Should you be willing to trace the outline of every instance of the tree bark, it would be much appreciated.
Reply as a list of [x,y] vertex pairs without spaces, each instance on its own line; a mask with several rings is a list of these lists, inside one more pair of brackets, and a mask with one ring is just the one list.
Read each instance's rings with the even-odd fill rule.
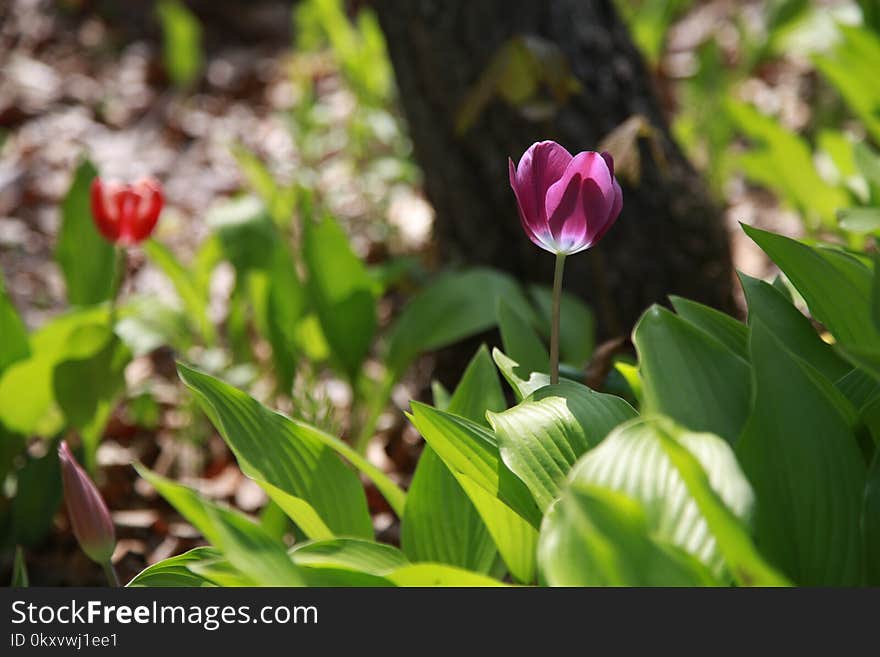
[[[566,262],[565,290],[578,293],[592,304],[599,318],[600,335],[606,337],[626,333],[649,304],[666,301],[667,294],[679,294],[731,312],[733,308],[731,259],[722,217],[701,180],[672,139],[643,61],[609,0],[376,0],[374,5],[386,38],[417,160],[424,171],[426,192],[436,211],[436,230],[442,254],[447,261],[491,265],[511,272],[521,280],[550,284],[555,257],[533,245],[522,232],[508,180],[508,155],[516,160],[533,141],[556,139],[571,151],[594,150],[607,134],[632,115],[642,114],[655,126],[667,168],[658,167],[645,143],[641,145],[642,175],[636,186],[623,182],[624,208],[619,220],[599,246]],[[556,44],[582,89],[559,106],[552,119],[530,120],[517,108],[499,99],[492,100],[465,134],[456,133],[455,120],[460,107],[499,49],[515,36],[535,36]]]

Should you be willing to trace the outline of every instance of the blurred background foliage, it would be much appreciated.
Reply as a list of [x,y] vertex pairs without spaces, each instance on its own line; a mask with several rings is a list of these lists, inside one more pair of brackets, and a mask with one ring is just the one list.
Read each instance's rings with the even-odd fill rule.
[[[430,351],[499,326],[505,353],[521,362],[547,334],[547,289],[523,287],[503,273],[487,270],[441,271],[432,234],[433,212],[423,195],[381,30],[369,3],[316,0],[224,4],[213,12],[206,3],[165,0],[120,6],[89,0],[9,0],[0,11],[0,262],[2,266],[0,378],[0,522],[5,568],[12,572],[15,545],[26,545],[30,562],[50,583],[91,581],[96,573],[86,561],[69,566],[70,537],[62,517],[54,442],[76,433],[84,462],[99,479],[123,538],[117,560],[128,573],[193,545],[198,535],[158,505],[154,492],[136,483],[127,464],[134,458],[255,515],[273,532],[291,530],[282,513],[242,473],[178,379],[173,362],[178,357],[253,394],[259,400],[335,435],[343,435],[405,485],[412,474],[420,439],[398,409],[427,394],[433,379]],[[734,229],[738,220],[802,237],[831,239],[855,250],[872,250],[880,222],[880,12],[875,1],[763,0],[616,0],[645,58],[677,138],[725,205],[736,267],[763,278],[776,273],[769,260]],[[115,255],[91,230],[87,186],[99,170],[106,176],[158,175],[166,185],[168,205],[154,239],[129,255],[121,303],[110,308]],[[525,34],[503,45],[462,103],[455,123],[464,134],[489,103],[504,102],[540,117],[547,105],[535,102],[535,89],[547,87],[558,104],[582,90],[553,45]],[[563,357],[573,377],[584,371],[594,353],[591,310],[571,296],[563,312]],[[374,527],[396,541],[393,515],[368,485]],[[603,370],[598,383],[610,391],[627,391],[625,357],[619,369]]]

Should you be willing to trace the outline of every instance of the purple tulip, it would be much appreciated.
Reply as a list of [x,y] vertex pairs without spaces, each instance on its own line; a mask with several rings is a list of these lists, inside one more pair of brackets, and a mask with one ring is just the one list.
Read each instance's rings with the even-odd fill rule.
[[622,208],[622,191],[614,176],[614,164],[610,154],[585,151],[573,156],[562,146],[552,140],[534,143],[524,154],[517,167],[509,160],[510,183],[516,196],[522,225],[529,238],[538,246],[556,255],[570,255],[588,249],[599,241],[615,222]]
[[61,467],[65,501],[73,531],[83,551],[94,561],[103,565],[109,564],[115,545],[115,530],[108,508],[92,480],[75,459],[66,442],[62,440],[58,449]]

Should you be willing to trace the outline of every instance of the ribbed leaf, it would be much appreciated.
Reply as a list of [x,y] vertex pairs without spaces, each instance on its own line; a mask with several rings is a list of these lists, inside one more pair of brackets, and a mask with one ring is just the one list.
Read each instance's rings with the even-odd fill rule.
[[695,500],[663,449],[661,439],[664,434],[675,433],[678,441],[692,453],[706,471],[713,489],[741,522],[747,522],[752,510],[754,495],[728,444],[713,434],[684,432],[667,420],[655,417],[635,420],[616,429],[597,447],[584,456],[573,468],[570,477],[572,481],[616,490],[640,502],[644,508],[649,529],[653,536],[690,554],[719,576],[723,573],[724,563],[717,542]]
[[634,409],[620,397],[595,392],[585,386],[571,382],[564,382],[539,389],[518,405],[502,413],[489,413],[489,419],[496,433],[502,459],[509,469],[527,485],[539,507],[545,511],[558,496],[560,487],[571,467],[583,453],[595,446],[616,426],[636,416]]
[[534,570],[534,551],[540,514],[525,486],[506,468],[501,460],[494,434],[482,427],[461,417],[413,402],[411,420],[429,445],[445,463],[478,511],[511,574],[521,582],[532,581]]
[[737,449],[740,461],[755,490],[760,511],[757,518],[757,544],[767,558],[799,585],[850,585],[858,582],[862,569],[862,550],[859,524],[865,480],[865,468],[852,428],[854,412],[844,397],[825,379],[808,365],[791,354],[760,320],[752,320],[750,346],[755,392],[755,405]]
[[400,550],[389,545],[361,539],[338,538],[329,540],[309,542],[298,544],[290,550],[290,555],[298,566],[312,568],[331,568],[348,569],[373,575],[383,576],[410,563]]
[[871,312],[872,275],[869,269],[851,257],[828,249],[811,247],[786,237],[743,225],[745,231],[781,269],[804,298],[813,317],[824,324],[840,343],[847,347],[862,349],[880,350],[880,333],[873,323]]
[[[497,553],[492,539],[477,510],[451,472],[430,446],[426,445],[419,459],[407,497],[407,504],[401,524],[401,544],[404,551],[413,561],[429,561],[445,563],[480,572],[488,572],[495,561]],[[485,414],[487,410],[501,411],[505,402],[496,371],[486,349],[483,345],[470,363],[449,402],[448,410],[474,421],[486,423]]]
[[[198,371],[179,365],[178,369],[183,382],[194,391],[198,400],[234,453],[243,472],[258,482],[265,482],[308,504],[334,534],[371,538],[373,533],[363,488],[357,476],[341,462],[335,453],[315,435],[316,431],[270,410],[240,390]],[[276,500],[287,512],[291,508]],[[297,523],[299,517],[291,517]]]
[[573,482],[566,489],[560,501],[548,514],[542,526],[538,551],[542,579],[552,586],[711,586],[717,584],[705,568],[686,554],[656,541],[650,535],[645,510],[639,502],[621,493],[609,489]]
[[398,586],[405,587],[490,587],[505,586],[502,582],[480,574],[443,564],[421,563],[403,567],[389,574],[386,578]]
[[302,575],[287,553],[283,544],[272,539],[261,527],[238,512],[218,506],[202,498],[194,491],[162,477],[143,467],[137,467],[139,474],[157,489],[168,502],[204,535],[207,540],[238,570],[256,585],[265,586],[302,586],[305,582]]
[[802,314],[779,290],[764,281],[739,273],[739,277],[747,300],[750,320],[754,318],[760,319],[775,335],[784,336],[787,348],[801,358],[807,361],[831,380],[836,380],[852,369],[845,360],[835,353],[832,347],[820,339],[809,319]]
[[880,450],[876,450],[867,478],[862,515],[862,527],[866,559],[866,579],[865,583],[871,586],[880,586]]
[[638,351],[646,410],[665,414],[691,430],[715,433],[732,443],[736,442],[748,414],[750,403],[749,365],[745,360],[705,332],[665,309],[655,305],[648,309],[639,321],[633,333],[633,339]]
[[695,326],[701,329],[720,342],[737,355],[744,359],[748,359],[748,331],[747,326],[726,314],[707,306],[678,296],[670,295],[669,299],[678,315]]
[[671,428],[663,427],[658,433],[664,451],[685,483],[690,494],[696,503],[718,545],[718,549],[737,583],[742,586],[788,586],[788,581],[767,564],[757,550],[742,523],[715,491],[707,474],[697,458],[682,443],[685,436]]
[[[521,373],[518,363],[495,347],[492,353],[493,359],[499,370],[513,390],[517,400],[520,401],[542,387],[550,385],[550,379],[549,374],[537,372]],[[529,376],[524,380],[522,376]]]

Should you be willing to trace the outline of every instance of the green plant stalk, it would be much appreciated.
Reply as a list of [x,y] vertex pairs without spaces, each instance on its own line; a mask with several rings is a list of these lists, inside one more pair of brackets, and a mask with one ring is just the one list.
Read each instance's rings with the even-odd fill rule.
[[556,259],[552,297],[551,337],[550,346],[550,370],[551,384],[558,384],[559,376],[559,345],[560,323],[561,295],[565,257],[566,258],[565,254],[557,254]]
[[127,252],[125,247],[115,246],[114,261],[115,259],[114,278],[109,305],[109,326],[111,331],[113,331],[117,320],[118,300],[123,286],[127,268]]
[[388,370],[374,393],[370,398],[367,407],[367,415],[357,435],[354,445],[359,454],[365,455],[368,444],[373,435],[380,416],[390,398],[393,387],[398,378],[395,372]]
[[108,559],[107,561],[102,563],[102,566],[109,585],[109,586],[114,587],[119,587],[120,583],[118,577],[114,568],[111,561]]

